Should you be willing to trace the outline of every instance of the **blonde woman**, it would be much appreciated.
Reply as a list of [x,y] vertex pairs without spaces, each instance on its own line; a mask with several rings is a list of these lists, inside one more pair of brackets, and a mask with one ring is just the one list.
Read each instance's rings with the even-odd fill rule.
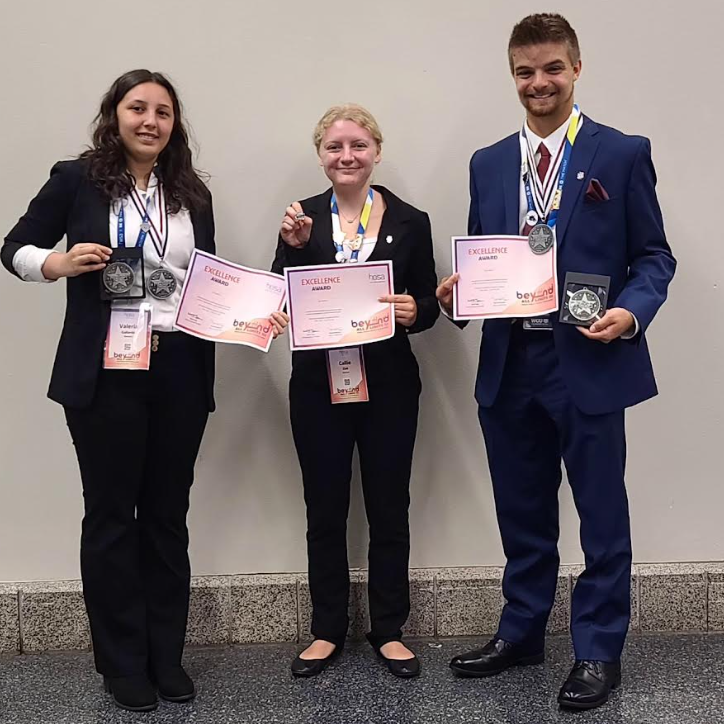
[[331,403],[327,350],[294,352],[290,391],[291,424],[303,479],[308,527],[309,580],[313,606],[312,631],[315,641],[292,662],[292,673],[298,676],[316,676],[341,652],[347,634],[349,581],[346,536],[353,451],[357,445],[369,532],[369,599],[371,626],[368,640],[393,674],[407,679],[421,673],[418,658],[401,642],[403,626],[409,614],[409,485],[421,387],[417,362],[410,346],[409,335],[431,328],[440,313],[435,297],[436,279],[429,215],[410,206],[384,187],[370,184],[373,171],[381,159],[382,135],[374,117],[363,107],[351,104],[329,108],[314,130],[314,143],[322,169],[333,186],[322,193],[289,205],[282,221],[273,269],[279,273],[291,266],[392,260],[396,293],[384,299],[395,304],[396,334],[392,339],[363,346],[360,352],[368,386],[370,401],[341,404]]

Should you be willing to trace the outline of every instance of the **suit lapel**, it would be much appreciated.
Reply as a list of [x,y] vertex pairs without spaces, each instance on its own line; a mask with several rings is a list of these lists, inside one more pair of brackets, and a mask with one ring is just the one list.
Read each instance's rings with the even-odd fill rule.
[[194,234],[194,239],[195,247],[203,251],[211,252],[209,241],[210,242],[207,223],[203,213],[191,212],[190,216]]
[[90,197],[89,202],[85,205],[88,210],[88,223],[90,227],[88,231],[88,239],[109,247],[116,245],[116,239],[111,245],[110,232],[110,203],[106,200],[95,186],[89,182],[89,191]]
[[385,200],[386,208],[382,220],[376,243],[367,261],[378,261],[392,259],[400,240],[404,233],[404,227],[408,219],[404,213],[404,209],[401,205],[398,198],[384,187],[375,185],[375,190],[379,192]]
[[313,220],[312,234],[310,240],[310,244],[316,251],[321,264],[331,264],[336,263],[334,247],[330,206],[332,193],[332,188],[315,198],[313,203],[309,201],[304,203],[304,210]]
[[557,243],[559,247],[562,245],[572,212],[579,202],[584,185],[588,183],[588,172],[599,146],[597,125],[586,116],[572,150],[568,173],[564,184],[556,230]]
[[521,156],[519,135],[512,136],[510,146],[502,166],[504,199],[505,203],[505,233],[509,235],[520,235],[520,195],[521,173]]

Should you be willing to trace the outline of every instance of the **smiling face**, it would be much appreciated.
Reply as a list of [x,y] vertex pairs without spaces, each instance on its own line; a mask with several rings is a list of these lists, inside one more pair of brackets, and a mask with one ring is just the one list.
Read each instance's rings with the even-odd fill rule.
[[381,159],[381,150],[369,130],[350,120],[337,120],[328,127],[323,136],[318,150],[320,161],[325,173],[335,187],[363,187],[369,180],[375,165]]
[[566,43],[544,43],[519,47],[511,49],[511,62],[513,75],[519,97],[529,117],[550,119],[553,128],[563,123],[570,115],[573,105],[574,86],[581,72],[581,63],[580,59],[574,64],[571,60],[569,49]]
[[167,90],[162,86],[152,82],[135,85],[121,100],[116,107],[119,134],[128,156],[139,162],[154,161],[168,144],[174,125],[174,112],[172,100]]

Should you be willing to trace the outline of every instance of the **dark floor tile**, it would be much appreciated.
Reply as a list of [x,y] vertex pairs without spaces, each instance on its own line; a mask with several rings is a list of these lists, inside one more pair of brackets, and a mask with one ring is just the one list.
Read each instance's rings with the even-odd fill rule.
[[578,716],[559,712],[554,698],[571,665],[570,645],[566,637],[553,637],[548,642],[545,665],[513,670],[487,680],[456,680],[446,666],[453,655],[480,643],[474,639],[413,642],[425,668],[419,680],[404,681],[393,678],[364,644],[349,645],[340,659],[315,680],[293,680],[287,667],[298,647],[288,644],[189,649],[186,659],[187,670],[196,679],[199,696],[189,705],[162,704],[156,713],[136,715],[116,710],[103,692],[90,655],[83,653],[0,657],[0,724],[17,724],[351,724],[547,724],[555,722],[595,724],[709,724],[720,721],[724,707],[724,682],[720,674],[724,653],[724,635],[652,635],[630,637],[624,659],[624,686],[605,707]]

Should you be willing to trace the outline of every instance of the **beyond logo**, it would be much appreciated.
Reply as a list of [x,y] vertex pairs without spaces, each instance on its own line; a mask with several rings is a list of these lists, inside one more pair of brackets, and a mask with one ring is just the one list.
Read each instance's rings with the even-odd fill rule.
[[352,328],[362,332],[378,329],[385,326],[389,323],[389,315],[385,315],[384,317],[380,317],[374,318],[370,321],[352,321],[351,324]]
[[336,387],[336,394],[340,396],[349,396],[358,395],[360,391],[360,385],[350,388],[342,388]]
[[270,325],[265,325],[259,322],[251,322],[239,321],[235,319],[233,323],[234,328],[241,332],[247,332],[260,335],[265,335],[269,333],[270,329]]
[[516,292],[516,296],[519,301],[521,301],[524,306],[538,303],[550,300],[555,295],[552,281],[548,286],[533,292]]

